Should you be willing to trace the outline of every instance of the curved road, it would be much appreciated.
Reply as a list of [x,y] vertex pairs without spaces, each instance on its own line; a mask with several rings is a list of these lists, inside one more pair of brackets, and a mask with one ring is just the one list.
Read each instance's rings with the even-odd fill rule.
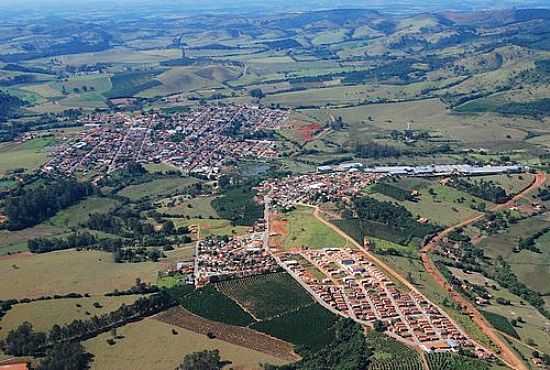
[[[421,258],[426,272],[430,273],[438,284],[448,291],[455,303],[459,304],[472,319],[477,326],[481,329],[483,333],[491,339],[500,350],[500,357],[514,369],[521,370],[527,370],[527,367],[519,356],[514,351],[510,349],[505,341],[497,334],[493,328],[470,301],[454,290],[437,268],[430,256],[430,252],[437,248],[439,242],[450,233],[455,230],[469,225],[484,218],[487,214],[483,214],[469,219],[450,227],[442,231],[421,249]],[[531,184],[521,191],[507,202],[493,207],[489,211],[497,211],[514,206],[516,202],[531,192],[541,187],[546,182],[546,177],[544,173],[538,172]]]
[[[420,251],[423,264],[426,271],[432,275],[437,283],[442,287],[447,290],[454,301],[466,309],[466,311],[471,317],[475,324],[479,326],[483,333],[489,337],[498,347],[500,351],[499,357],[510,367],[517,370],[529,370],[521,359],[514,351],[513,352],[474,306],[451,287],[431,259],[429,253],[436,248],[439,242],[451,232],[456,229],[464,227],[482,219],[487,215],[484,214],[464,221],[448,228],[442,231],[438,234],[427,244]],[[315,207],[314,215],[318,220],[332,229],[340,235],[368,254],[371,259],[380,267],[401,283],[414,291],[418,290],[407,280],[384,262],[371,253],[367,251],[357,242],[335,225],[321,217],[319,208]],[[531,184],[521,191],[507,202],[493,207],[489,211],[497,211],[514,206],[516,202],[531,192],[542,186],[546,181],[546,177],[544,173],[538,172]]]

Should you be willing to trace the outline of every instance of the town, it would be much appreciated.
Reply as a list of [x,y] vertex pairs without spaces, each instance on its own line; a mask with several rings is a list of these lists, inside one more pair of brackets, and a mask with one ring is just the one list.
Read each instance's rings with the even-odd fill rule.
[[80,172],[83,176],[100,177],[122,168],[130,162],[145,163],[162,163],[170,165],[187,175],[194,174],[216,178],[219,174],[222,166],[235,160],[250,158],[270,159],[278,155],[276,144],[270,133],[284,124],[288,118],[287,111],[271,109],[249,105],[233,105],[215,106],[199,106],[189,111],[166,116],[155,112],[130,114],[115,113],[111,114],[93,113],[81,120],[85,130],[75,139],[69,140],[57,146],[50,154],[51,158],[41,169],[45,172],[53,172],[68,175]]

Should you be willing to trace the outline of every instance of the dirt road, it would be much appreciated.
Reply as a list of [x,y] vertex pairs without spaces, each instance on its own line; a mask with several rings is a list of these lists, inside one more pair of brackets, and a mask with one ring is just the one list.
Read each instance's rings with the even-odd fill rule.
[[[454,290],[434,264],[430,256],[430,252],[437,248],[439,242],[454,230],[464,227],[482,219],[487,215],[483,214],[469,219],[443,230],[421,249],[421,258],[426,272],[430,273],[438,284],[447,290],[455,302],[460,305],[482,331],[486,335],[493,341],[500,351],[500,357],[513,368],[519,370],[526,370],[528,369],[519,356],[512,350],[508,346],[470,301]],[[546,177],[544,173],[537,173],[531,184],[521,191],[507,202],[493,207],[489,211],[497,211],[512,207],[519,200],[540,187],[545,183]]]

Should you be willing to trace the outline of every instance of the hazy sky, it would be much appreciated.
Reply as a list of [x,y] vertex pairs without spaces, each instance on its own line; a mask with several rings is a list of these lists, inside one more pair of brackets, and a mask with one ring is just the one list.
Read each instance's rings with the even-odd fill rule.
[[370,8],[388,11],[431,11],[447,9],[466,10],[496,8],[525,7],[550,7],[550,0],[410,0],[400,0],[394,1],[380,0],[244,0],[0,0],[0,8],[13,12],[34,10],[38,13],[77,12],[91,11],[96,12],[112,11],[134,13],[146,10],[161,12],[175,10],[179,12],[216,11],[272,11],[276,12],[326,9],[331,8]]

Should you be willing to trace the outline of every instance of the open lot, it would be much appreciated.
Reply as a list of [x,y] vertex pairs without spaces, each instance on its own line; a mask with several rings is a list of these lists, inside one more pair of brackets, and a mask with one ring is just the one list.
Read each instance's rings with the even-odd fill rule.
[[[122,337],[112,346],[105,341],[111,337],[111,333],[106,333],[85,342],[85,348],[95,355],[91,370],[159,370],[172,369],[182,362],[185,355],[197,351],[219,349],[223,360],[231,362],[231,368],[243,370],[249,370],[261,369],[259,363],[285,364],[285,361],[269,355],[217,339],[209,339],[207,336],[153,319],[146,319],[136,323],[129,324],[117,330],[117,334]],[[151,356],[152,353],[163,354],[160,356]]]
[[163,214],[194,218],[217,218],[218,216],[217,212],[212,206],[211,201],[216,198],[208,196],[208,197],[201,196],[190,199],[181,201],[176,201],[174,206],[170,205],[169,206],[170,200],[163,201],[164,206],[157,209]]
[[313,216],[313,208],[300,206],[296,209],[282,216],[286,219],[286,223],[288,232],[284,239],[284,248],[288,249],[305,246],[316,249],[333,247],[337,248],[341,248],[347,245],[347,241],[327,226],[322,223]]
[[103,294],[117,289],[122,290],[127,289],[134,285],[137,278],[145,282],[155,282],[159,265],[151,262],[118,264],[113,262],[113,256],[109,253],[94,251],[82,251],[69,250],[28,256],[24,255],[18,255],[12,258],[0,260],[0,281],[10,281],[10,284],[1,284],[0,289],[0,297],[12,298],[39,297],[41,296],[74,292],[78,293]]

